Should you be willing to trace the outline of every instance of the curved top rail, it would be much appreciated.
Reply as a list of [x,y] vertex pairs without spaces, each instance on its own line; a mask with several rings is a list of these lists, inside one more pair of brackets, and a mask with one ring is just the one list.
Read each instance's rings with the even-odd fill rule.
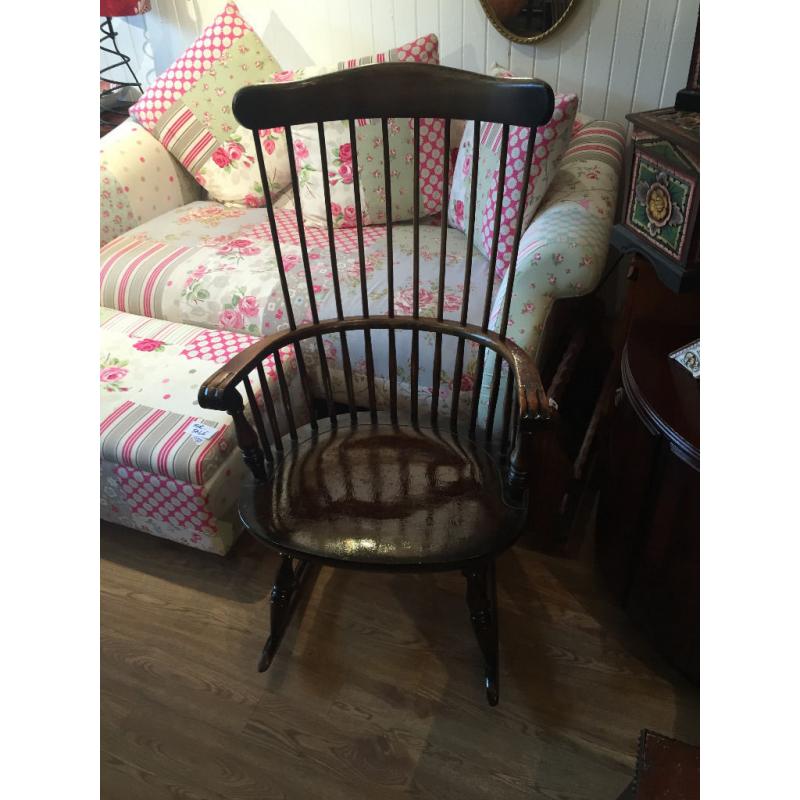
[[416,117],[462,119],[474,119],[479,108],[481,120],[528,127],[537,127],[546,123],[553,114],[554,95],[550,85],[534,78],[496,78],[442,66],[411,63],[383,63],[348,69],[294,82],[247,86],[236,92],[233,101],[233,114],[244,127],[255,130],[309,123],[364,118],[409,118]]

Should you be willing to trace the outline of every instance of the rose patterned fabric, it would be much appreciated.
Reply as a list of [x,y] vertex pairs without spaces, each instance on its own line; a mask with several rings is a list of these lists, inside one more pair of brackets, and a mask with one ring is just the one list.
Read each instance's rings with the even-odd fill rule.
[[586,122],[564,153],[555,177],[532,223],[521,239],[509,319],[508,336],[526,347],[532,355],[538,356],[541,336],[554,301],[560,298],[581,296],[594,290],[603,272],[615,211],[625,142],[624,129],[616,123],[601,120]]
[[[229,1],[223,10],[175,62],[146,91],[130,110],[130,114],[166,147],[213,198],[221,202],[245,202],[248,196],[261,191],[257,164],[253,155],[245,151],[242,134],[231,108],[233,96],[240,87],[263,82],[281,67],[241,15],[236,5]],[[253,138],[247,131],[245,142]]]
[[[330,184],[334,227],[352,227],[356,226],[352,150],[349,126],[346,122],[328,122],[324,124],[327,176],[322,174],[322,159],[317,124],[300,125],[291,127],[293,158],[297,169],[303,215],[308,225],[325,226],[327,222],[324,199],[324,179]],[[356,141],[363,223],[368,225],[386,223],[382,128],[380,120],[356,120]],[[399,221],[410,219],[413,213],[413,123],[407,119],[390,119],[388,123],[393,219]],[[360,58],[352,58],[335,64],[282,71],[268,77],[264,83],[278,83],[301,80],[372,63],[407,62],[439,64],[438,38],[432,33],[386,52]],[[423,215],[438,213],[442,200],[440,178],[444,156],[444,121],[424,118],[420,122],[420,206]],[[198,179],[212,197],[220,199],[217,184],[219,171],[230,169],[235,156],[236,165],[255,163],[256,154],[251,132],[240,125],[233,134],[237,149],[230,153],[219,152],[198,171]],[[260,138],[270,190],[273,196],[290,185],[291,177],[286,135],[283,128],[260,130]],[[264,206],[265,199],[259,182],[242,200],[245,205],[253,207]]]
[[[221,554],[231,547],[239,528],[232,524],[234,505],[243,473],[242,464],[228,414],[198,408],[197,395],[201,382],[256,339],[252,336],[203,329],[101,308],[100,396],[101,518]],[[292,352],[284,357],[291,395],[299,400]],[[274,362],[265,361],[265,372],[271,384],[276,380]],[[286,431],[282,414],[278,424]]]
[[[101,302],[102,306],[166,320],[263,336],[288,325],[265,211],[198,201],[153,219],[106,245],[101,252]],[[613,123],[589,123],[569,148],[540,209],[521,241],[518,273],[528,258],[542,259],[542,246],[563,243],[565,235],[573,243],[568,252],[577,252],[584,242],[588,250],[580,253],[582,281],[572,289],[576,295],[592,289],[605,257],[604,249],[612,223],[623,135]],[[288,205],[275,212],[295,318],[299,323],[311,319],[294,210]],[[308,228],[307,237],[315,301],[321,318],[334,315],[334,294],[326,230]],[[345,314],[361,313],[356,230],[335,230],[339,270]],[[385,226],[374,226],[364,229],[369,306],[385,309],[387,287]],[[440,230],[437,225],[421,225],[421,313],[434,313]],[[404,291],[411,286],[413,225],[402,223],[394,226],[396,311],[402,313]],[[515,294],[536,305],[538,293],[550,293],[554,281],[575,273],[564,273],[567,251],[554,254],[555,261],[542,281],[532,286],[516,281]],[[463,279],[466,241],[463,233],[448,228],[446,280],[455,290]],[[484,281],[489,259],[476,250],[473,262],[473,288]],[[470,319],[480,321],[481,302],[470,300]],[[535,351],[534,341],[521,338],[520,343]],[[561,220],[568,220],[575,230],[565,230]]]
[[[114,240],[101,250],[101,305],[166,320],[263,336],[288,327],[274,249],[264,209],[233,208],[202,200],[172,211]],[[275,211],[283,261],[297,324],[311,319],[294,209],[290,206]],[[308,228],[307,233],[314,297],[321,318],[336,316],[327,230]],[[357,232],[352,229],[335,230],[338,268],[345,314],[361,313]],[[364,231],[368,296],[371,307],[387,310],[386,226],[372,226]],[[395,305],[397,313],[406,313],[410,308],[413,242],[413,226],[407,222],[393,225],[395,270]],[[435,313],[435,279],[439,271],[439,225],[423,224],[420,235],[421,313]],[[447,277],[455,290],[462,278],[467,241],[461,232],[448,230]],[[484,282],[487,260],[476,251],[473,263],[473,289]],[[479,320],[482,303],[475,299],[470,305],[470,318]]]
[[203,191],[166,149],[134,120],[128,120],[100,139],[100,240],[101,246],[132,228],[168,211],[200,198]]
[[[111,242],[102,250],[101,305],[127,312],[118,316],[151,325],[190,331],[196,353],[215,353],[220,333],[248,338],[288,327],[265,211],[197,201],[152,219]],[[622,129],[613,123],[586,120],[562,157],[557,173],[531,224],[522,237],[508,321],[508,336],[536,357],[542,332],[554,300],[592,292],[602,273],[615,207],[624,138]],[[127,525],[213,550],[222,541],[192,522],[152,521],[160,502],[138,491],[147,475],[159,490],[163,481],[204,491],[216,498],[215,481],[223,482],[224,461],[217,469],[203,468],[202,485],[192,481],[197,460],[183,459],[179,470],[168,461],[124,446],[103,462],[104,516]],[[197,387],[218,364],[179,354],[165,377],[177,376],[184,389],[179,404],[160,386],[156,369],[142,369],[132,377],[120,374],[148,358],[169,358],[170,346],[161,351],[153,342],[169,341],[161,328],[128,330],[114,346],[105,346],[101,358],[103,393],[115,401],[103,418],[128,400],[154,411],[199,416],[195,404]],[[294,312],[299,324],[311,319],[293,208],[278,204],[278,228]],[[307,229],[312,282],[320,319],[336,316],[326,230]],[[364,229],[368,298],[371,311],[386,312],[387,287],[385,226]],[[361,314],[360,275],[355,230],[337,228],[335,235],[345,314]],[[434,316],[438,281],[440,227],[426,224],[420,228],[420,314]],[[395,312],[408,315],[412,311],[412,225],[394,225]],[[447,229],[445,317],[459,316],[467,242],[463,232]],[[489,259],[475,249],[468,320],[480,322]],[[358,402],[367,403],[364,335],[351,333],[348,338]],[[372,338],[379,402],[388,398],[388,334],[376,331]],[[346,400],[339,337],[325,337],[325,353],[337,399]],[[425,407],[431,400],[433,335],[421,334],[420,404]],[[406,368],[411,344],[410,333],[397,333],[401,407],[407,406],[411,379]],[[445,340],[439,399],[441,412],[447,414],[453,390],[452,343]],[[461,412],[467,413],[475,374],[476,347],[466,347]],[[490,328],[499,327],[508,274],[493,277]],[[489,358],[480,390],[479,425],[487,406],[493,360]],[[315,395],[322,397],[320,370],[311,369]],[[138,492],[132,506],[123,504],[124,492]],[[303,405],[295,377],[292,390],[301,410]],[[189,363],[208,370],[188,376]],[[212,412],[202,411],[202,419],[218,422]]]
[[[571,136],[578,100],[575,94],[556,94],[552,119],[537,129],[523,222],[523,231],[527,228],[556,173],[558,162]],[[475,244],[488,258],[492,247],[498,195],[502,125],[485,122],[481,124],[475,219]],[[517,223],[529,129],[510,125],[497,258],[497,271],[502,276],[510,264]],[[474,146],[474,125],[468,122],[462,137],[454,171],[453,184],[448,205],[448,223],[463,232],[468,230]],[[492,72],[495,77],[514,77],[507,71],[496,66]]]

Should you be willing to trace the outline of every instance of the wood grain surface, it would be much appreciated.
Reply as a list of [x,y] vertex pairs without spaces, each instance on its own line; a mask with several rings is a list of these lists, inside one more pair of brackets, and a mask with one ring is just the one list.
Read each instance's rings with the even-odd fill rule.
[[514,798],[560,800],[616,798],[632,778],[639,731],[646,727],[691,743],[699,742],[698,692],[658,658],[598,587],[584,565],[551,558],[517,547],[497,559],[500,614],[502,705],[489,709],[478,684],[482,663],[463,602],[463,578],[459,573],[430,575],[379,574],[314,568],[279,657],[266,675],[255,671],[267,624],[267,596],[278,558],[246,537],[223,559],[103,522],[101,541],[101,779],[103,800],[188,800],[437,798]]

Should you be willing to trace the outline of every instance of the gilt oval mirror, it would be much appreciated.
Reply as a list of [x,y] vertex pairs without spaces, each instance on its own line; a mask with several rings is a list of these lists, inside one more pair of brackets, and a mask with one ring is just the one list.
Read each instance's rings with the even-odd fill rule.
[[480,0],[487,16],[497,30],[508,39],[520,43],[534,43],[548,36],[562,24],[579,0]]

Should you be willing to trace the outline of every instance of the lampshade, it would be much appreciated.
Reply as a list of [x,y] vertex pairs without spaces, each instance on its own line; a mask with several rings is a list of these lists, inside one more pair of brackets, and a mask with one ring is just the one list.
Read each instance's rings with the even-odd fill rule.
[[151,0],[100,0],[100,16],[105,17],[116,17],[133,16],[143,14],[151,10]]

